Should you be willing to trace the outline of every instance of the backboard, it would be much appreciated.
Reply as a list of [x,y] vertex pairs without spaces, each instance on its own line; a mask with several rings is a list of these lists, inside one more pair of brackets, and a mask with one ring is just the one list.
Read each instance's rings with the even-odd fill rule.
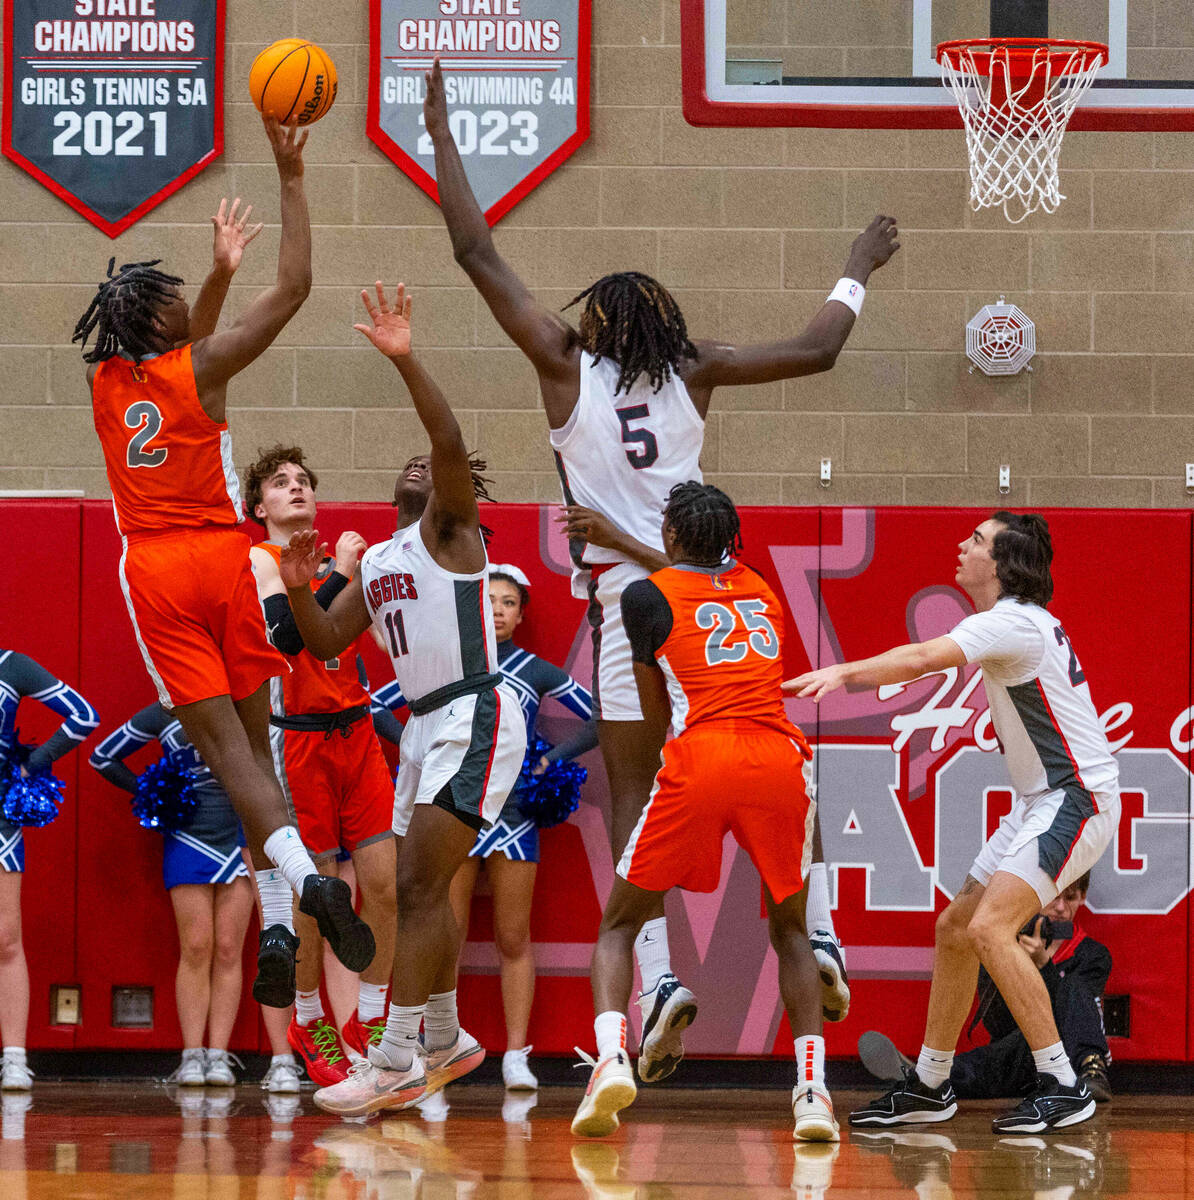
[[1194,130],[1194,4],[1164,0],[681,0],[684,115],[691,124],[895,128],[945,128],[961,126],[956,105],[943,87],[934,51],[937,44],[951,39],[993,37],[1054,37],[1106,43],[1111,57],[1069,122],[1072,130]]

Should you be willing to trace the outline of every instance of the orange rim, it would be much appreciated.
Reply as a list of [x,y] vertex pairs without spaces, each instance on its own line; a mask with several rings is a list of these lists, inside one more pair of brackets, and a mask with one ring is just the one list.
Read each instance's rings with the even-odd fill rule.
[[989,76],[993,64],[1006,62],[1012,78],[1030,78],[1042,63],[1048,62],[1054,73],[1077,74],[1095,65],[1104,66],[1109,62],[1109,47],[1105,44],[1088,41],[1045,38],[1010,38],[1002,39],[980,38],[941,42],[936,48],[935,59],[940,63],[947,60],[954,70],[965,70],[971,65],[978,74]]

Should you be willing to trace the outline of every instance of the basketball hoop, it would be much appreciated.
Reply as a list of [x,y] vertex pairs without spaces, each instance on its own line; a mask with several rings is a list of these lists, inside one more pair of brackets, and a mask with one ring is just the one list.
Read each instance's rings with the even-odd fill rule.
[[936,52],[944,84],[950,88],[958,104],[965,127],[970,166],[972,210],[1001,206],[1009,222],[1018,223],[1037,209],[1052,213],[1064,198],[1058,187],[1058,159],[1067,124],[1078,102],[1090,86],[1100,67],[1108,62],[1108,47],[1100,43],[1042,38],[957,40],[940,43]]

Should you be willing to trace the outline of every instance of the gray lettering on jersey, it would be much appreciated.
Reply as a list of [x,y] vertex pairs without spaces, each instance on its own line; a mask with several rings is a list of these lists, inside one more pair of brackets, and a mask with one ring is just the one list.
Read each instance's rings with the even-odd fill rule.
[[1011,789],[1002,755],[963,745],[938,771],[936,777],[936,870],[938,887],[951,899],[956,896],[987,838],[987,816],[992,793],[1002,793],[1004,800]]
[[[867,870],[867,906],[869,910],[933,911],[933,870],[924,866],[898,803],[900,759],[885,745],[822,745],[816,752],[817,801],[820,808],[821,830],[825,861],[831,867],[861,867]],[[847,830],[852,810],[861,808],[861,829]],[[836,874],[831,873],[831,903],[836,904]]]

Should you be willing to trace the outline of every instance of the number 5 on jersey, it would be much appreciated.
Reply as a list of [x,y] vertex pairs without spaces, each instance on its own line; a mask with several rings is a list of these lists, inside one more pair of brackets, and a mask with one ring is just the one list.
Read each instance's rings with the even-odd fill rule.
[[[772,624],[764,614],[768,605],[761,598],[733,602],[732,607],[714,602],[702,603],[696,611],[695,617],[698,628],[711,630],[705,649],[706,662],[710,666],[743,661],[750,649],[768,659],[775,659],[779,652],[779,641]],[[727,644],[731,636],[744,630],[748,635],[746,639]]]

